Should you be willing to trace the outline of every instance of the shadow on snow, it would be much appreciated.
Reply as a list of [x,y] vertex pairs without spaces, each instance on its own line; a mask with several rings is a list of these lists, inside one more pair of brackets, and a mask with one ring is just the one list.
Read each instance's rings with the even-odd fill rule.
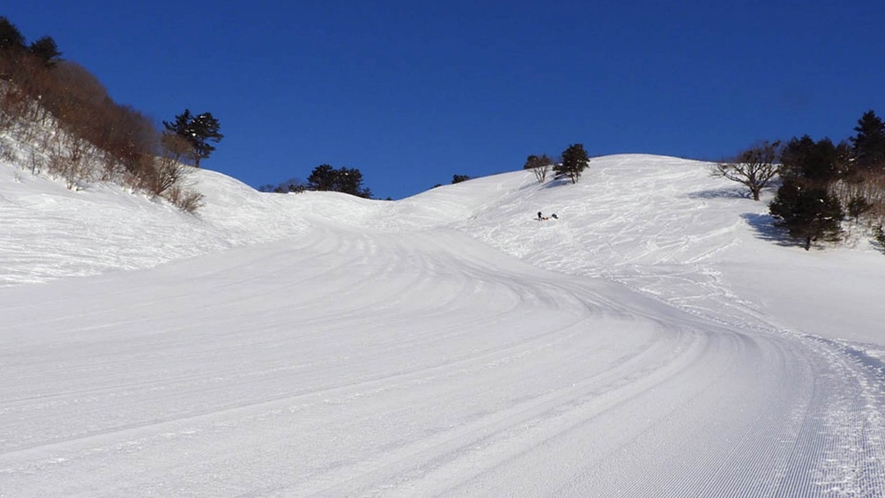
[[711,189],[688,193],[687,198],[698,199],[734,198],[734,199],[745,198],[751,198],[750,192],[745,189],[734,187],[736,188],[729,188]]
[[760,239],[775,243],[784,247],[790,247],[799,245],[797,241],[789,237],[785,231],[775,226],[774,223],[775,219],[770,214],[744,213],[741,216],[753,230],[756,236]]

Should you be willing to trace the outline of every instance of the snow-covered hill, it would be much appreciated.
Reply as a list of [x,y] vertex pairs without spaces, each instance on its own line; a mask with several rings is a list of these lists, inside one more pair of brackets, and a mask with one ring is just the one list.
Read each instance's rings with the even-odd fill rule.
[[[84,192],[71,192],[61,184],[6,165],[0,171],[0,216],[4,229],[0,257],[0,286],[156,266],[169,261],[221,251],[229,248],[300,237],[313,225],[340,225],[392,232],[452,228],[538,267],[558,272],[617,281],[683,308],[706,314],[738,316],[756,325],[778,319],[778,326],[835,338],[885,344],[885,308],[875,304],[885,302],[885,255],[862,240],[853,247],[830,247],[806,252],[782,239],[772,228],[766,202],[751,202],[739,185],[709,176],[710,164],[660,156],[624,155],[596,158],[584,180],[575,186],[551,182],[539,185],[530,173],[519,171],[437,188],[401,201],[372,201],[331,193],[263,194],[229,177],[207,170],[195,170],[190,178],[207,201],[196,217],[108,185],[94,185]],[[560,219],[537,223],[536,212],[558,215]],[[808,308],[832,310],[809,315]]]
[[[885,256],[865,244],[807,252],[784,242],[770,227],[766,204],[747,199],[736,185],[710,176],[708,163],[645,155],[597,157],[579,184],[537,183],[530,172],[518,171],[441,187],[401,201],[372,201],[333,193],[267,194],[210,170],[194,171],[190,178],[206,200],[196,217],[105,184],[72,193],[64,185],[0,162],[0,496],[879,496],[885,492],[885,306]],[[537,211],[559,218],[538,222]]]

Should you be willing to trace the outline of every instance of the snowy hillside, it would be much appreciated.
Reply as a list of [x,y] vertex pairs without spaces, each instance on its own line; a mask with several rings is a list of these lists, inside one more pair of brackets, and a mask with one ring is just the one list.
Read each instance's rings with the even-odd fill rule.
[[[579,185],[538,184],[530,172],[518,171],[437,188],[402,201],[372,201],[333,193],[265,194],[212,171],[195,171],[190,177],[207,202],[196,217],[104,184],[76,192],[8,164],[0,164],[0,496],[882,496],[885,488],[885,256],[864,244],[808,252],[783,242],[770,228],[766,203],[747,200],[736,185],[710,176],[708,164],[653,155],[596,157]],[[536,220],[538,210],[559,219]]]

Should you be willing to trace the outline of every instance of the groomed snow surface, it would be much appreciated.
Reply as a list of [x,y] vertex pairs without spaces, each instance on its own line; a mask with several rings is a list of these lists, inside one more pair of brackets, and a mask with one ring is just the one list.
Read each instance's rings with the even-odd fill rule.
[[[207,202],[196,217],[106,184],[69,192],[63,184],[0,162],[0,496],[5,497],[595,497],[881,497],[885,486],[885,256],[854,233],[848,247],[802,250],[771,229],[766,204],[745,198],[736,184],[709,176],[710,164],[657,156],[624,155],[596,158],[579,184],[537,183],[530,172],[518,171],[437,188],[402,201],[371,201],[334,193],[264,194],[213,171],[196,171],[190,177]],[[538,210],[559,220],[536,221]]]

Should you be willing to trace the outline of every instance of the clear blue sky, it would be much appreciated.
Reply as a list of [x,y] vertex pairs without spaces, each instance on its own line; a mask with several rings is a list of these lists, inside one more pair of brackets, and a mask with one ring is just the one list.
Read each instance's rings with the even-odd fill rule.
[[255,187],[296,177],[303,179],[320,163],[358,168],[377,198],[402,198],[451,181],[453,173],[479,176],[520,169],[529,153],[557,155],[571,143],[582,143],[591,155],[634,152],[707,159],[729,157],[756,140],[787,138],[808,133],[815,138],[847,139],[860,115],[870,108],[885,116],[885,3],[881,0],[833,1],[547,1],[417,0],[168,1],[135,2],[26,0],[4,3],[0,10],[31,41],[49,34],[66,57],[94,72],[118,103],[128,104],[161,122],[188,108],[218,117],[225,137],[203,167],[226,173]]

